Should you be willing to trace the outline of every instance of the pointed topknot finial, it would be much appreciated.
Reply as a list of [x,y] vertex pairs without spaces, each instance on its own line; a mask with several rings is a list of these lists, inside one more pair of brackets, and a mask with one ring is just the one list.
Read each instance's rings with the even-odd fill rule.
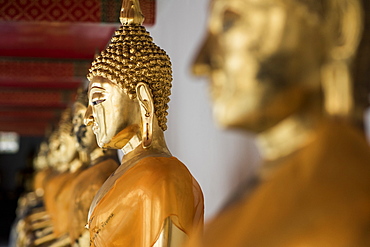
[[120,15],[120,21],[122,25],[139,24],[141,26],[144,21],[144,17],[141,10],[139,0],[123,0]]

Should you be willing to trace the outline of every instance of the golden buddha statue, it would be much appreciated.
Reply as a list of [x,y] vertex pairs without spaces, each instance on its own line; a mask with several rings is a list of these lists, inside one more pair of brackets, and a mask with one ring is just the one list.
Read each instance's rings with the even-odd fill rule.
[[37,155],[34,160],[34,164],[35,172],[33,183],[34,190],[37,195],[37,196],[42,197],[44,194],[44,188],[43,184],[48,175],[51,173],[51,168],[49,167],[47,157],[49,150],[48,142],[47,141],[43,141],[40,145],[38,154]]
[[44,178],[42,183],[44,194],[44,202],[45,208],[48,214],[52,215],[52,205],[54,205],[55,197],[59,192],[62,187],[58,183],[62,184],[63,180],[60,175],[65,173],[66,165],[60,166],[64,169],[59,168],[60,161],[59,160],[58,149],[60,144],[59,135],[59,130],[54,130],[56,131],[52,132],[49,138],[49,150],[46,157],[48,164],[50,168],[50,173]]
[[34,180],[34,192],[28,194],[34,193],[38,204],[28,209],[28,213],[18,222],[17,227],[18,237],[17,235],[16,246],[31,246],[35,245],[40,246],[46,246],[54,239],[53,230],[53,225],[49,213],[45,208],[45,200],[44,193],[47,182],[57,174],[54,169],[57,162],[55,158],[56,145],[50,145],[53,140],[57,140],[57,131],[51,134],[48,140],[41,143],[38,154],[34,160],[35,173]]
[[33,161],[35,172],[33,180],[33,191],[21,195],[18,201],[16,216],[17,216],[12,228],[11,239],[10,246],[30,246],[36,238],[36,236],[41,229],[50,225],[50,218],[43,206],[43,187],[42,185],[43,181],[47,175],[47,168],[46,155],[48,151],[48,146],[46,141],[41,143],[39,151]]
[[[69,206],[71,201],[73,181],[84,168],[84,163],[79,158],[76,146],[76,140],[72,133],[72,116],[71,109],[69,108],[63,112],[59,126],[58,132],[53,136],[50,147],[53,151],[53,158],[57,159],[55,166],[57,173],[53,175],[47,180],[45,188],[45,205],[48,212],[51,217],[53,228],[53,233],[43,239],[49,240],[55,239],[53,244],[49,246],[56,246],[70,243],[68,231],[69,219]],[[36,243],[43,242],[41,240]]]
[[85,91],[80,90],[73,108],[73,129],[74,135],[77,139],[78,146],[77,147],[81,157],[85,157],[89,164],[74,180],[72,186],[73,190],[71,198],[68,218],[69,224],[69,235],[71,243],[75,246],[89,246],[89,233],[85,227],[87,221],[87,217],[90,205],[96,193],[104,182],[117,168],[119,163],[118,162],[117,151],[112,149],[108,150],[104,150],[98,147],[94,134],[92,131],[91,127],[87,127],[83,122],[88,102],[87,95]]
[[[37,206],[33,207],[33,208],[29,213],[28,217],[32,223],[32,221],[49,221],[49,215],[46,213],[44,205],[44,197],[43,199],[44,191],[44,182],[47,178],[52,172],[52,169],[48,166],[47,155],[49,151],[48,143],[45,139],[40,145],[39,150],[37,155],[34,159],[34,166],[35,172],[33,180],[33,191],[29,194],[35,194],[35,196],[30,196],[35,198]],[[43,227],[40,224],[39,227]],[[35,228],[35,226],[32,227]]]
[[364,136],[351,122],[351,111],[353,107],[351,91],[351,66],[362,32],[362,8],[359,0],[213,0],[209,24],[209,33],[195,61],[193,68],[194,74],[210,76],[214,116],[221,125],[227,128],[236,128],[254,132],[265,161],[260,171],[260,183],[249,195],[245,195],[223,211],[205,227],[204,237],[191,240],[188,246],[251,246],[255,247],[320,246],[370,246],[368,228],[370,221],[370,150]]
[[91,246],[130,246],[134,247],[165,246],[181,246],[191,232],[193,227],[201,227],[203,223],[203,196],[199,185],[185,166],[169,152],[165,140],[166,120],[172,77],[171,64],[169,58],[163,50],[153,43],[149,34],[142,25],[143,17],[137,0],[123,1],[120,20],[122,25],[116,32],[107,48],[93,62],[88,76],[89,82],[89,104],[85,117],[86,126],[91,124],[99,146],[103,148],[121,149],[124,154],[120,167],[107,179],[94,198],[89,211],[88,222]]

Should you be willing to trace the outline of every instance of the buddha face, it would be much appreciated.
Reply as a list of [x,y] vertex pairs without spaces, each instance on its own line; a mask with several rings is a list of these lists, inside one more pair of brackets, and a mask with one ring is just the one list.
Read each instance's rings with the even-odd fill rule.
[[36,155],[35,161],[36,161],[35,165],[37,169],[42,169],[46,167],[47,167],[48,164],[47,155],[49,151],[49,147],[47,142],[43,141],[40,145],[40,149],[37,156]]
[[70,131],[62,131],[60,134],[60,144],[58,152],[60,156],[60,161],[63,163],[67,163],[71,162],[76,155],[76,143],[75,138]]
[[55,132],[53,133],[52,134],[52,138],[50,138],[49,143],[49,150],[46,157],[47,157],[47,161],[50,166],[54,166],[60,162],[60,157],[59,153],[60,145],[60,141],[59,134]]
[[84,123],[84,117],[87,107],[81,103],[79,102],[75,102],[74,106],[73,123],[73,131],[75,136],[77,140],[78,145],[77,146],[78,150],[82,150],[91,151],[97,147],[96,140],[93,132],[91,128],[91,126],[86,126]]
[[194,64],[193,70],[196,74],[208,76],[211,82],[210,90],[213,102],[213,110],[215,118],[222,126],[230,128],[241,128],[258,132],[265,130],[302,108],[307,96],[313,89],[318,90],[319,85],[321,50],[319,33],[314,34],[314,24],[308,23],[304,11],[298,11],[297,6],[289,3],[295,1],[269,0],[214,0],[209,22],[209,34]]
[[[90,82],[88,95],[89,105],[85,115],[85,122],[87,125],[92,124],[92,129],[96,137],[98,145],[103,148],[122,148],[121,146],[117,146],[115,136],[122,131],[130,129],[131,126],[140,124],[139,106],[136,99],[132,100],[124,91],[123,89],[116,84],[105,78],[97,76],[99,77],[93,77]],[[130,132],[124,137],[127,138],[126,143],[129,141]],[[121,145],[126,144],[120,140]]]

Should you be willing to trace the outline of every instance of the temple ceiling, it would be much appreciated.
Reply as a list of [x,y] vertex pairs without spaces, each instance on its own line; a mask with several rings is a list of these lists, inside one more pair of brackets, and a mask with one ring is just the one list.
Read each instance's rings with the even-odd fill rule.
[[[95,54],[105,48],[115,30],[119,25],[119,13],[121,6],[121,0],[9,0],[0,2],[0,131],[13,131],[25,136],[41,136],[56,123],[62,110],[73,102],[78,87],[86,84],[86,75],[91,62]],[[153,25],[155,14],[155,0],[140,0],[142,10],[146,18],[144,25]]]

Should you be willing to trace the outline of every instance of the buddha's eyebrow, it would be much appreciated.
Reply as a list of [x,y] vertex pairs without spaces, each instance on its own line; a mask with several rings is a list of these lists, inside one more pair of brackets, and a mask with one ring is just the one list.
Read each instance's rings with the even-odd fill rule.
[[106,90],[102,87],[96,86],[94,86],[90,88],[88,93],[89,95],[93,92],[91,91],[99,90],[104,91]]

